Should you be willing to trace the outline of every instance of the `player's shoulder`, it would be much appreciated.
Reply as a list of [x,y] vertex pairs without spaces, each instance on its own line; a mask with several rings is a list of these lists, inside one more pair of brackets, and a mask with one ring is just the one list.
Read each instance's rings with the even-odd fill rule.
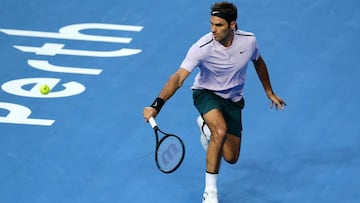
[[198,48],[202,48],[212,44],[213,40],[213,36],[211,32],[210,32],[206,34],[199,39],[194,45],[198,47]]
[[240,36],[251,37],[255,37],[255,34],[251,32],[240,30],[236,30],[235,33],[235,35]]

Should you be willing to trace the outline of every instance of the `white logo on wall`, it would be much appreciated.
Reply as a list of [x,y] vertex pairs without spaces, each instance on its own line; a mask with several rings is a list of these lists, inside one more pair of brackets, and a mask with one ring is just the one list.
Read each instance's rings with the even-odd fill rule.
[[[11,29],[0,29],[0,32],[13,36],[40,38],[50,39],[73,40],[128,44],[132,41],[132,38],[126,37],[118,37],[98,35],[93,35],[81,33],[81,31],[88,30],[109,30],[133,32],[139,32],[144,28],[141,26],[110,24],[95,23],[86,23],[82,24],[76,24],[65,26],[59,29],[59,32],[51,32]],[[62,84],[60,78],[43,78],[35,77],[33,78],[22,78],[5,82],[0,88],[7,93],[19,96],[37,98],[53,98],[73,96],[81,93],[85,91],[85,86],[79,82],[73,81]],[[141,52],[141,49],[123,48],[112,50],[103,51],[95,50],[82,50],[65,48],[65,44],[59,43],[45,43],[41,46],[35,46],[13,45],[14,48],[22,52],[34,53],[36,55],[49,56],[64,55],[94,57],[123,57],[137,54]],[[0,123],[36,125],[51,126],[56,120],[47,119],[29,118],[31,115],[31,109],[23,105],[4,102],[0,102],[0,109],[4,109],[10,112],[4,117],[0,117]],[[41,60],[29,59],[27,62],[30,67],[49,72],[91,75],[100,75],[103,70],[95,67],[84,67],[60,66],[53,64],[46,60]],[[62,89],[58,91],[53,91],[46,95],[41,94],[38,87],[42,84],[47,84],[52,88],[61,84]],[[33,83],[33,87],[29,90],[22,87]]]

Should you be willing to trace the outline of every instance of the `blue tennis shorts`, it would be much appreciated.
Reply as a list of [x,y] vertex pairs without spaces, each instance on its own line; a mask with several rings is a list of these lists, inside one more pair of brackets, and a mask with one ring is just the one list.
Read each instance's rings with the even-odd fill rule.
[[193,98],[194,104],[198,111],[202,115],[208,112],[213,109],[217,109],[221,111],[225,119],[227,125],[228,133],[236,136],[241,137],[242,129],[242,116],[241,114],[244,107],[244,101],[243,97],[239,102],[234,102],[229,99],[225,99],[215,94],[209,90],[203,90],[193,89]]

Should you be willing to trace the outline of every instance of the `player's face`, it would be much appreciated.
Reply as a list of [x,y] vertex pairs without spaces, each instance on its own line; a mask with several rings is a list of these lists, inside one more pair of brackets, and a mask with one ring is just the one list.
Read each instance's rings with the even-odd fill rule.
[[233,30],[232,25],[229,25],[227,21],[225,19],[215,16],[211,16],[210,21],[211,29],[211,33],[212,31],[215,40],[220,42],[221,43],[225,46],[227,46],[231,45],[233,34]]

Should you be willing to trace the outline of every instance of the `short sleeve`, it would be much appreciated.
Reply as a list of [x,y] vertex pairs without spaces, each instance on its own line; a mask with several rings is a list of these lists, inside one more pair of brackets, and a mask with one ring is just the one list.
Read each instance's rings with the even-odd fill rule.
[[199,66],[200,63],[202,58],[202,51],[195,43],[188,51],[185,58],[181,64],[180,68],[181,67],[191,72],[193,71],[195,67]]

